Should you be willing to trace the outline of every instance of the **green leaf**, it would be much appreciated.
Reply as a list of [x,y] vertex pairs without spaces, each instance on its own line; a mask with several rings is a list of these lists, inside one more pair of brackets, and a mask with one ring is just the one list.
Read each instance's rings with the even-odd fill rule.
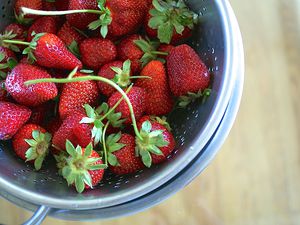
[[26,152],[25,154],[26,160],[26,162],[29,161],[36,159],[37,155],[37,154],[34,149],[35,148],[30,147]]
[[108,168],[107,167],[107,165],[103,164],[98,164],[96,165],[92,165],[87,168],[90,170],[100,170]]
[[161,24],[158,28],[158,37],[161,43],[163,43],[170,44],[173,34],[173,27],[171,23],[169,22],[165,22],[167,23]]
[[146,167],[150,168],[152,163],[152,158],[149,152],[144,150],[141,150],[140,153],[143,162]]
[[91,187],[92,188],[93,188],[92,184],[92,180],[90,175],[88,171],[85,171],[83,174],[83,179],[84,183]]
[[156,10],[158,10],[159,12],[163,12],[167,9],[163,8],[159,3],[158,0],[153,0],[152,3],[152,4]]
[[87,117],[83,117],[85,118],[81,118],[83,119],[79,122],[82,124],[90,124],[94,123],[95,120],[91,118]]
[[114,66],[110,67],[112,71],[113,70],[115,73],[120,74],[123,72],[121,68],[117,67],[112,67]]
[[165,18],[167,17],[163,15],[161,16],[156,16],[151,18],[148,23],[148,26],[153,29],[157,29],[161,24],[165,23],[167,18]]
[[0,78],[4,80],[5,79],[6,79],[7,74],[5,72],[1,71],[0,72]]
[[142,39],[138,39],[140,40],[135,40],[134,43],[136,45],[144,52],[148,52],[152,50],[151,47],[148,42]]
[[95,30],[99,28],[102,24],[102,21],[101,20],[98,20],[91,22],[88,26],[89,29],[91,30]]
[[151,121],[147,121],[143,122],[142,126],[142,130],[147,133],[149,133],[151,130],[152,126],[150,122]]
[[39,156],[41,157],[37,157],[34,162],[34,166],[36,170],[40,170],[42,166],[42,164],[44,160],[44,156]]
[[175,21],[172,21],[172,23],[175,29],[178,34],[182,34],[182,33],[184,30],[185,29],[183,25],[181,25],[177,20],[173,20]]
[[77,155],[74,145],[68,140],[66,142],[66,150],[69,154],[70,155],[75,158]]
[[9,68],[12,69],[19,63],[13,58],[9,58],[7,62]]
[[152,148],[149,149],[150,152],[156,155],[163,155],[162,151],[157,147],[154,145],[153,144]]
[[1,51],[0,53],[0,62],[2,62],[4,60],[5,56]]
[[78,44],[75,40],[73,40],[70,45],[67,46],[70,52],[73,54],[79,59],[81,58],[80,52]]
[[78,155],[82,156],[82,149],[78,144],[75,149],[75,150],[77,154]]
[[120,165],[117,158],[114,154],[108,153],[108,163],[113,166],[119,166]]
[[49,142],[51,141],[52,137],[52,135],[50,133],[46,132],[45,134],[45,138],[44,138],[46,142],[50,143]]
[[82,176],[81,176],[78,174],[75,179],[75,186],[78,193],[82,193],[85,187],[84,182]]
[[106,37],[108,33],[108,27],[109,26],[105,25],[101,27],[100,32],[102,37],[105,38],[106,38]]
[[129,59],[127,60],[123,63],[123,69],[124,73],[128,73],[129,75],[131,68],[131,62]]
[[118,143],[116,143],[110,146],[109,147],[109,152],[114,153],[112,152],[118,151],[126,146],[126,144]]
[[89,157],[91,155],[93,147],[91,142],[85,149],[84,155],[85,157]]
[[37,130],[33,130],[32,133],[32,137],[35,139],[33,140],[39,141],[40,139],[40,132]]
[[24,139],[24,140],[28,145],[32,147],[35,146],[36,146],[37,142],[36,140],[30,139]]
[[69,177],[72,173],[72,171],[70,167],[69,166],[65,166],[64,168],[63,166],[62,173],[63,176],[66,180],[68,176]]
[[93,70],[83,69],[79,71],[82,73],[89,74],[91,74],[95,72]]
[[85,104],[84,107],[86,113],[89,118],[95,119],[96,116],[95,113],[94,109],[88,104]]

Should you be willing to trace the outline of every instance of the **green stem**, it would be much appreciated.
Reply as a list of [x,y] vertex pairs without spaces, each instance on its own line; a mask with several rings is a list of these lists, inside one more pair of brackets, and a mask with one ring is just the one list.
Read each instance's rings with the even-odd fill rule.
[[[101,122],[103,120],[115,110],[122,101],[123,101],[124,97],[122,95],[122,99],[121,97],[116,104],[101,118]],[[126,91],[125,93],[128,94],[131,89],[133,85],[131,85]]]
[[105,161],[105,165],[108,166],[107,150],[106,146],[106,142],[105,137],[106,131],[108,127],[110,122],[108,121],[105,126],[102,134],[102,140],[104,153]]
[[82,76],[80,77],[76,77],[71,79],[65,78],[60,79],[54,78],[46,78],[26,81],[24,84],[26,85],[30,85],[40,83],[46,83],[50,82],[57,83],[67,83],[80,82],[93,80],[96,81],[101,81],[108,84],[116,89],[124,98],[128,106],[131,115],[132,123],[135,133],[138,138],[142,140],[143,139],[139,133],[134,113],[133,107],[127,95],[126,94],[117,84],[110,80],[106,78],[98,76]]
[[64,15],[80,13],[89,13],[102,15],[103,13],[103,12],[99,10],[87,9],[72,10],[58,11],[50,11],[38,10],[32,9],[25,7],[21,7],[21,11],[22,11],[24,15],[30,14],[35,15],[53,16],[60,15]]
[[130,76],[129,79],[140,79],[138,78],[145,79],[153,79],[151,77],[147,76]]
[[17,40],[3,40],[4,43],[8,43],[15,44],[25,45],[29,46],[30,44],[30,42],[25,42]]
[[151,51],[152,54],[161,55],[165,55],[166,56],[170,54],[166,52],[156,51]]

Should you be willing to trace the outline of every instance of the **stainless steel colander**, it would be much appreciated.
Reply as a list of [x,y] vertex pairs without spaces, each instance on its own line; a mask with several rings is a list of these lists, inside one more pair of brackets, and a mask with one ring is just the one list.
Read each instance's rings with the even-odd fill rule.
[[[189,0],[188,4],[194,11],[199,13],[201,21],[189,42],[196,50],[209,67],[214,78],[212,84],[212,95],[204,105],[194,103],[187,109],[177,111],[169,117],[177,142],[176,150],[168,162],[129,176],[115,176],[111,174],[107,174],[99,186],[93,190],[78,195],[75,190],[68,188],[64,180],[58,175],[53,162],[49,161],[41,171],[37,172],[29,165],[25,164],[14,155],[9,143],[0,143],[0,192],[2,196],[27,209],[34,210],[38,205],[42,205],[33,217],[27,224],[39,224],[47,214],[61,218],[78,220],[83,219],[111,218],[136,212],[155,204],[184,186],[202,170],[214,156],[227,135],[237,112],[243,83],[243,52],[240,34],[237,23],[229,3],[225,0]],[[15,1],[9,0],[0,0],[0,28],[4,27],[12,18],[12,7]],[[183,176],[188,169],[190,176]]]

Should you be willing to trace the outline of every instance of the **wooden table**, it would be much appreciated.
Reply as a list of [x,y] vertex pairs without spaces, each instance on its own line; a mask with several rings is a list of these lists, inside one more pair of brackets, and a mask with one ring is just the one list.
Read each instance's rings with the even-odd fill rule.
[[[55,224],[60,225],[66,224],[73,225],[93,224],[114,225],[138,224],[159,225],[246,225],[293,225],[300,224],[300,124],[299,120],[300,108],[300,2],[296,0],[256,0],[250,1],[230,0],[238,18],[243,35],[246,57],[246,72],[245,89],[240,111],[237,120],[229,138],[216,158],[203,174],[182,191],[160,205],[140,214],[111,221],[88,223],[66,222],[48,218],[44,221],[45,225]],[[25,220],[31,214],[11,204],[4,200],[0,200],[0,223],[7,224],[18,224]]]

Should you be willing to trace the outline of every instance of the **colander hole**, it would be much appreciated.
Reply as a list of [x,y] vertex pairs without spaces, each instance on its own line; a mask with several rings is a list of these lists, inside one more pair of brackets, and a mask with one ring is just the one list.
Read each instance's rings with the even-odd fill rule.
[[4,15],[3,13],[2,18],[5,18],[5,14]]
[[5,6],[2,6],[2,10],[6,9],[5,8]]

